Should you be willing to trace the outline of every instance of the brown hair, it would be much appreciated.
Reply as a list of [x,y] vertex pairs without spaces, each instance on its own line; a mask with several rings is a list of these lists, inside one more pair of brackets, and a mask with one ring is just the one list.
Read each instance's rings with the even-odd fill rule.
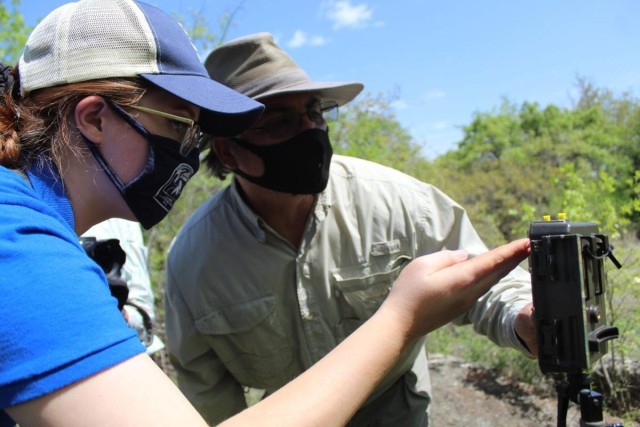
[[71,137],[73,130],[69,118],[78,101],[87,96],[100,95],[124,106],[136,103],[144,94],[148,87],[141,80],[133,78],[110,78],[63,85],[36,90],[23,99],[16,95],[16,90],[5,91],[0,102],[0,165],[15,169],[24,168],[42,156],[48,156],[59,169],[61,163],[62,147],[71,145]]
[[207,145],[209,146],[209,150],[207,154],[203,160],[203,162],[207,167],[213,174],[215,176],[221,180],[225,180],[227,176],[231,171],[223,165],[217,156],[213,147],[212,136],[205,135],[201,136],[207,140],[207,144],[200,145],[203,147]]

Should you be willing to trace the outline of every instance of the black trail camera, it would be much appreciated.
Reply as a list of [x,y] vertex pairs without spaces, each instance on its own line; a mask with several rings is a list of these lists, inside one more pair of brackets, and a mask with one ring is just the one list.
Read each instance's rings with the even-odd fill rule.
[[531,251],[529,262],[533,292],[533,299],[539,354],[539,366],[543,373],[559,372],[570,373],[579,373],[590,370],[595,362],[608,352],[607,341],[618,336],[618,328],[607,325],[605,298],[606,280],[604,261],[607,257],[620,269],[620,265],[613,255],[613,248],[609,243],[607,235],[599,233],[598,226],[592,222],[569,222],[564,219],[531,222],[529,233]]

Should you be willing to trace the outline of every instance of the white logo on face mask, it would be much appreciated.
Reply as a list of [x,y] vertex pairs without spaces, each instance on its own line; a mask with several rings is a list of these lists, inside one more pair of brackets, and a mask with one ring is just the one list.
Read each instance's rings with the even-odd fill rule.
[[154,198],[168,213],[174,204],[188,180],[194,175],[194,170],[189,164],[181,163],[173,172],[169,179],[159,190],[155,195]]

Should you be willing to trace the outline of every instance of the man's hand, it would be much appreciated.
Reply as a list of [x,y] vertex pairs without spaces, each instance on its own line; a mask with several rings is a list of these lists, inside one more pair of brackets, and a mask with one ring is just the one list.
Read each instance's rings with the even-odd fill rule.
[[517,335],[527,348],[534,356],[538,357],[538,349],[536,335],[534,316],[533,304],[529,303],[519,312],[516,318],[514,327]]

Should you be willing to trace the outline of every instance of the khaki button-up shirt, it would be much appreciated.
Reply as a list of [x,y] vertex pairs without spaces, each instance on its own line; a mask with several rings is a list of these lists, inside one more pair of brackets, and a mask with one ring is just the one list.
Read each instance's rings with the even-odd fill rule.
[[[399,172],[364,160],[334,155],[328,187],[318,196],[299,248],[294,247],[275,232],[246,205],[234,182],[204,203],[184,225],[170,248],[167,267],[166,318],[169,351],[178,375],[179,387],[210,424],[217,423],[245,407],[243,385],[274,392],[322,358],[377,310],[403,267],[416,257],[446,249],[465,248],[471,256],[487,251],[463,209],[439,190]],[[531,299],[529,274],[517,268],[489,291],[458,323],[474,323],[476,330],[500,345],[523,349],[513,330],[515,316]],[[415,392],[427,394],[430,388],[425,354],[421,340],[397,364],[370,399],[374,399],[406,372],[413,370],[418,380]]]

